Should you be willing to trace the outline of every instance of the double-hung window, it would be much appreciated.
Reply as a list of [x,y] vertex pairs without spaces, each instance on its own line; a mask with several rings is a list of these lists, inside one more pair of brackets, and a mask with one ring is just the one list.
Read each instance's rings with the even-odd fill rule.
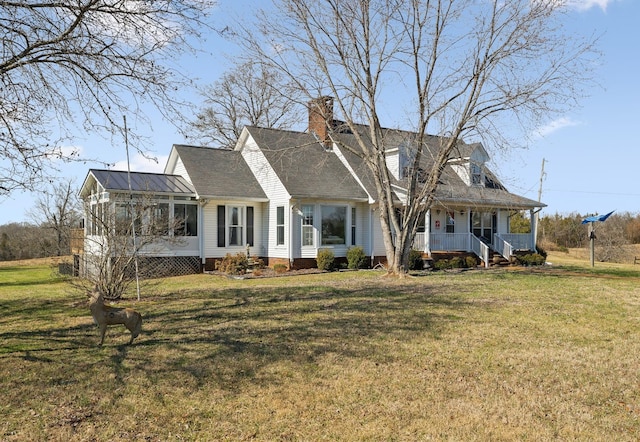
[[276,245],[285,245],[285,206],[278,206],[276,209]]
[[240,246],[244,245],[243,236],[244,217],[243,208],[238,206],[229,206],[228,209],[228,214],[227,221],[229,238],[228,243],[231,246]]
[[480,165],[476,163],[471,163],[470,165],[471,177],[471,184],[474,185],[480,185],[482,182],[482,169]]
[[455,212],[451,211],[447,212],[446,213],[446,233],[455,233]]
[[302,246],[314,246],[314,224],[313,226],[314,218],[314,205],[304,205],[301,207],[302,215]]
[[254,216],[253,207],[249,206],[229,205],[230,206],[219,205],[217,209],[218,217],[218,247],[235,246],[254,245]]
[[351,245],[354,246],[356,245],[356,208],[352,206],[351,211]]

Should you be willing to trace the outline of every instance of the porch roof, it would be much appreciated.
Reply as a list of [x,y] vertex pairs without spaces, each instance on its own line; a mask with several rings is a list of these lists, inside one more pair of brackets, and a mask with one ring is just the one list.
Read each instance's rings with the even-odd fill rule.
[[90,169],[82,187],[81,195],[85,196],[89,192],[88,187],[93,179],[108,192],[127,192],[130,190],[129,185],[129,177],[131,184],[131,191],[138,193],[149,193],[168,194],[186,196],[195,196],[195,189],[183,177],[176,175],[171,175],[155,173],[118,171],[116,170]]
[[524,210],[545,207],[547,205],[534,200],[510,193],[505,188],[491,188],[475,186],[455,185],[442,185],[437,187],[435,198],[435,203],[444,206],[453,206],[503,208],[518,210]]

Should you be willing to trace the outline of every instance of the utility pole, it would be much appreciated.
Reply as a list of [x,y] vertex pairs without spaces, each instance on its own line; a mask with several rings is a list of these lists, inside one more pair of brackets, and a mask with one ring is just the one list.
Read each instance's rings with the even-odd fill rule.
[[[539,207],[534,216],[533,230],[534,229],[533,235],[534,243],[534,247],[536,247],[537,243],[538,228],[539,220],[539,213],[541,209]],[[545,175],[544,168],[546,160],[543,157],[542,161],[540,177],[540,181],[538,195],[538,202],[541,202],[542,195],[543,183]]]

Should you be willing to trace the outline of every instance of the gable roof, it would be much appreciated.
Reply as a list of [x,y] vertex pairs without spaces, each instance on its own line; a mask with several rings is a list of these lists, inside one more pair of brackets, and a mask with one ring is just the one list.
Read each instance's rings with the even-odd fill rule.
[[[452,152],[450,162],[445,165],[435,192],[435,202],[443,205],[452,204],[474,207],[482,206],[521,209],[529,209],[547,206],[539,202],[510,193],[500,182],[498,178],[489,170],[485,170],[485,183],[481,186],[468,186],[450,165],[464,161],[470,161],[472,155],[477,154],[484,158],[488,157],[485,149],[480,143],[468,144],[461,141]],[[362,159],[348,148],[339,149],[351,169],[358,175],[360,181],[371,196],[376,199],[376,190],[371,171]],[[431,170],[436,156],[444,139],[436,136],[427,135],[425,139],[426,145],[421,160],[421,166],[426,172]],[[415,138],[415,133],[392,129],[384,129],[385,146],[396,150],[401,146],[412,143]],[[339,130],[332,135],[338,146],[347,146],[352,148],[357,146],[355,136],[348,130]],[[393,185],[400,189],[407,188],[407,182],[401,179],[397,180],[392,177]],[[365,141],[369,140],[368,128],[364,126],[357,126]]]
[[107,191],[112,192],[129,192],[129,177],[131,182],[131,191],[138,193],[154,193],[189,196],[195,196],[195,192],[192,186],[182,177],[178,175],[172,175],[142,172],[132,172],[112,170],[96,169],[90,169],[84,183],[83,184],[81,194],[86,196],[90,191],[90,187],[93,180]]
[[239,199],[263,201],[267,201],[266,195],[247,164],[242,157],[240,152],[226,149],[220,149],[182,145],[174,145],[173,147],[183,164],[188,174],[189,178],[199,197],[227,199]]
[[292,198],[306,198],[356,200],[368,201],[369,196],[347,169],[334,152],[325,149],[322,143],[316,137],[309,133],[263,128],[252,126],[246,128],[249,134],[257,144],[272,168]]

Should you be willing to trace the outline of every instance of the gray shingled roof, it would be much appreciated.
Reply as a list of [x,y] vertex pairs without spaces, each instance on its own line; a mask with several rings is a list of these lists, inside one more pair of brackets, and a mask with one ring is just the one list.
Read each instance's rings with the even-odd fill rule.
[[237,198],[267,201],[267,197],[243,158],[240,152],[226,149],[219,149],[181,145],[174,146],[188,173],[189,177],[199,196],[211,198]]
[[[486,171],[487,177],[492,181],[494,187],[467,186],[455,171],[449,166],[445,166],[434,199],[441,204],[455,204],[473,206],[481,204],[485,206],[519,209],[527,209],[546,206],[539,202],[510,193],[490,171]],[[341,149],[350,166],[354,170],[369,193],[376,199],[376,191],[371,172],[361,158],[345,149]],[[427,148],[422,156],[421,167],[426,171],[430,170],[433,164],[433,160],[439,148],[441,138],[434,136],[427,136]],[[410,143],[415,134],[405,131],[385,129],[385,141],[387,146],[399,146],[403,143]],[[468,158],[477,145],[461,143],[452,153],[452,158]],[[348,132],[334,134],[334,140],[349,146],[357,146],[354,135]],[[363,139],[368,139],[368,132],[366,126],[361,126]],[[402,181],[394,180],[394,184],[400,187],[405,187],[407,183]]]
[[246,127],[250,134],[256,142],[290,195],[294,198],[321,198],[354,200],[352,199],[368,200],[367,194],[348,171],[334,152],[326,151],[323,146],[312,134],[290,131],[252,127]]
[[173,194],[182,194],[195,196],[195,192],[192,186],[181,176],[141,172],[131,172],[130,176],[127,171],[122,171],[95,169],[90,169],[89,173],[93,175],[99,184],[106,190],[111,192],[124,191],[129,191],[129,176],[131,180],[131,190],[135,192],[147,192]]

